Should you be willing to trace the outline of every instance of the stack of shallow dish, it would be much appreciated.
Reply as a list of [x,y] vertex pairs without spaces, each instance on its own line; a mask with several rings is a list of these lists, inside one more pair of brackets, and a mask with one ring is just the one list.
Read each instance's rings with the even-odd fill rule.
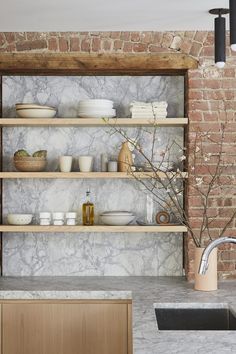
[[15,105],[17,114],[20,118],[53,118],[56,114],[56,109],[53,107],[40,105],[36,104],[28,103],[18,103]]
[[85,118],[109,118],[114,117],[116,116],[116,112],[113,108],[113,101],[109,100],[101,99],[87,99],[79,102],[78,113],[78,117]]
[[119,226],[126,225],[130,224],[135,218],[135,216],[132,212],[126,211],[108,211],[110,212],[105,212],[101,214],[100,215],[100,219],[103,224],[108,225],[115,225]]

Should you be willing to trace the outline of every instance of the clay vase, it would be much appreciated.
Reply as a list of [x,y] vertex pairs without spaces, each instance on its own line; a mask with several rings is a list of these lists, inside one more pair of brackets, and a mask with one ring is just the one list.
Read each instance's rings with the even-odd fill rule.
[[217,290],[217,248],[214,248],[211,253],[209,257],[209,266],[205,275],[202,275],[198,274],[199,267],[201,260],[202,254],[205,248],[197,247],[195,249],[195,262],[194,266],[195,270],[195,281],[194,288],[195,290],[204,291],[213,291]]
[[132,152],[130,150],[128,144],[128,142],[124,142],[123,144],[122,142],[122,147],[118,156],[118,171],[121,172],[129,172],[131,169],[131,167],[133,164]]

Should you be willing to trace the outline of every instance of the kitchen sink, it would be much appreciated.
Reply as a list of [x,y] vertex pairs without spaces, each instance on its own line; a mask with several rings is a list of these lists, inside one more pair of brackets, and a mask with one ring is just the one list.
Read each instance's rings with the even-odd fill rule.
[[160,330],[217,330],[215,331],[224,330],[236,330],[236,314],[227,304],[225,305],[219,304],[221,305],[203,304],[201,307],[201,304],[155,304],[155,310],[158,328]]

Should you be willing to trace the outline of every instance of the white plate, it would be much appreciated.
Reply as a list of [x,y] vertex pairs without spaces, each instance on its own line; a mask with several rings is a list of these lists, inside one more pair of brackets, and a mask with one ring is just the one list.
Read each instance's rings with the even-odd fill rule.
[[95,114],[97,115],[93,114],[94,115],[88,114],[84,114],[82,115],[78,115],[79,118],[100,118],[98,119],[105,118],[111,118],[115,117],[115,114]]
[[106,114],[114,114],[117,112],[113,109],[98,109],[94,108],[96,109],[78,109],[78,114]]
[[112,104],[113,106],[113,101],[105,99],[84,99],[86,100],[81,100],[80,99],[79,104],[85,105],[83,104],[99,105],[101,104],[102,105],[110,105]]

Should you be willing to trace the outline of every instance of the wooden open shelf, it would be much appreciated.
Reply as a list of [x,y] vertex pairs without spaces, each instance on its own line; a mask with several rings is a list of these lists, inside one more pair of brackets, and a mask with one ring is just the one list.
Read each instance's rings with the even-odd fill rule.
[[140,119],[126,118],[110,118],[107,122],[102,119],[87,118],[89,119],[79,118],[64,118],[38,119],[30,118],[26,119],[20,118],[0,118],[0,126],[10,127],[25,126],[60,126],[64,127],[69,126],[105,126],[109,127],[109,125],[126,126],[154,126],[152,125],[163,127],[180,127],[184,126],[188,124],[188,118],[167,118],[158,120],[141,118]]
[[[155,174],[151,172],[135,172],[132,174],[128,174],[124,172],[91,172],[87,173],[83,172],[71,172],[67,173],[59,172],[0,172],[0,179],[136,179],[134,178],[140,179],[144,179],[151,178],[155,176]],[[169,172],[168,174],[170,178],[176,176],[176,178],[187,178],[188,176],[187,172],[176,173],[174,172]],[[162,172],[157,173],[160,178],[165,178],[166,174]]]
[[0,225],[0,232],[11,233],[87,233],[99,233],[160,233],[172,233],[170,232],[178,233],[182,233],[187,231],[186,227],[181,225],[151,226],[127,225],[129,226],[109,226],[103,225],[85,226],[81,225],[73,226],[66,226],[68,225],[59,226],[49,225],[51,226],[31,225],[16,226],[14,225]]

